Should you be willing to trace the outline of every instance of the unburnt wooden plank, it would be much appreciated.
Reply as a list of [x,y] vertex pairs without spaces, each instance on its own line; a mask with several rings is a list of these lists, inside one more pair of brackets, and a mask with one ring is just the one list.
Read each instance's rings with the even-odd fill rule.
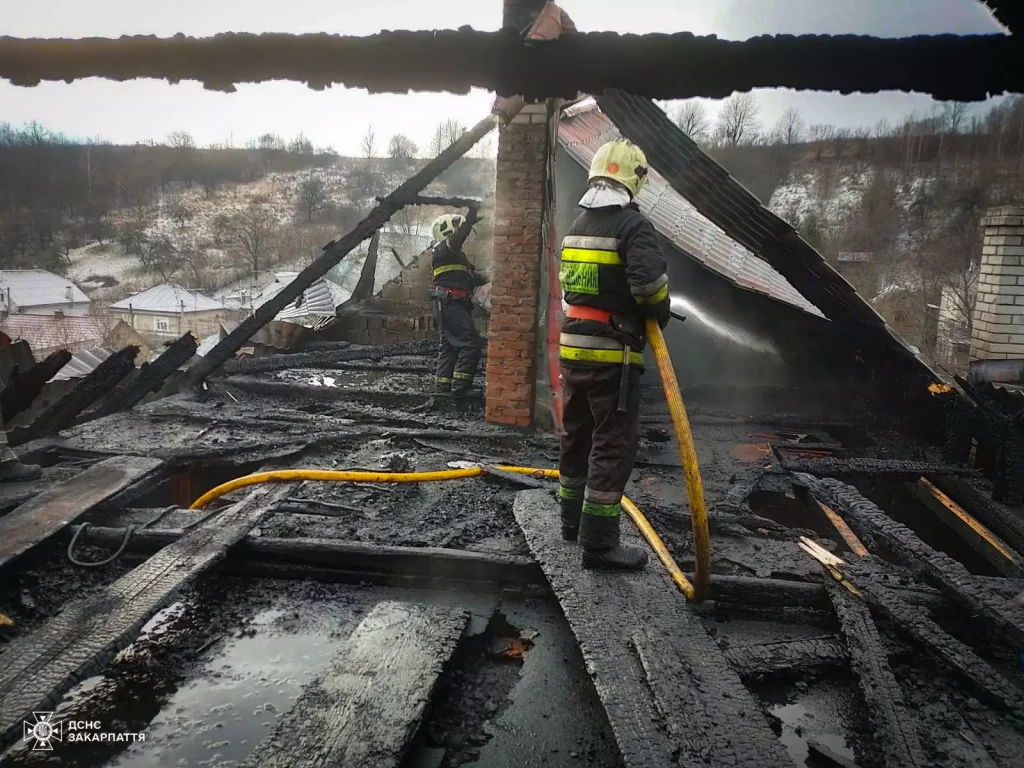
[[101,502],[122,490],[135,481],[153,472],[164,463],[160,459],[131,456],[118,456],[98,463],[72,478],[44,491],[0,519],[0,568],[32,547],[57,533],[66,526]]
[[[658,563],[653,561],[642,573],[614,573],[582,570],[579,546],[560,540],[557,505],[546,491],[519,492],[514,505],[515,517],[556,596],[579,643],[626,766],[725,766],[767,768],[793,765],[785,749],[771,731],[757,703]],[[630,521],[622,521],[625,543],[644,546]]]
[[36,631],[14,641],[4,653],[0,665],[0,748],[20,734],[21,721],[33,711],[50,711],[66,691],[77,682],[101,669],[115,654],[135,638],[145,621],[166,604],[181,587],[222,559],[230,548],[270,514],[294,488],[289,484],[258,487],[242,501],[228,508],[164,549],[96,595],[70,604],[56,617]]
[[418,727],[440,673],[451,656],[469,618],[464,610],[395,602],[382,602],[361,622],[322,675],[305,688],[291,710],[281,718],[269,736],[260,743],[243,766],[247,768],[321,768],[327,766],[358,766],[362,768],[391,768],[400,765]]

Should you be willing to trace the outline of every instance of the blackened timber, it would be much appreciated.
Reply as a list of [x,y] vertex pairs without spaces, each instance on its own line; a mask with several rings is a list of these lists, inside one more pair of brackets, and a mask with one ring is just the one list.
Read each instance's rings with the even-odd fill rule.
[[818,637],[795,640],[783,640],[746,646],[727,647],[723,651],[729,662],[743,679],[757,679],[777,674],[821,668],[844,666],[850,659],[843,639],[835,634]]
[[914,718],[904,699],[902,691],[889,665],[886,651],[867,605],[830,577],[826,576],[828,593],[837,614],[847,645],[853,670],[858,677],[877,745],[884,755],[884,765],[890,768],[928,765],[918,736]]
[[274,507],[292,491],[291,483],[278,486],[263,486],[156,554],[96,595],[67,605],[60,614],[36,631],[13,641],[5,651],[0,669],[0,749],[21,735],[22,721],[34,711],[52,711],[62,695],[76,683],[98,672],[123,648],[134,639],[148,618],[167,603],[180,588],[224,558],[229,549],[273,512]]
[[925,544],[910,529],[895,521],[853,487],[831,478],[816,478],[800,473],[797,477],[807,484],[816,498],[827,502],[846,520],[872,552],[886,551],[898,557],[911,572],[923,575],[963,607],[983,618],[1003,634],[1011,645],[1024,648],[1024,608],[1008,605],[1005,600],[992,591],[979,586],[961,563]]
[[119,455],[96,464],[70,479],[52,486],[6,515],[0,518],[0,568],[41,542],[49,538],[100,503],[126,488],[130,484],[151,474],[164,463],[158,459]]
[[114,388],[117,383],[134,370],[134,361],[139,352],[139,346],[128,346],[110,356],[85,377],[70,391],[41,414],[28,426],[13,430],[9,435],[10,445],[19,445],[45,436],[54,434],[73,425],[75,419],[80,413]]
[[861,593],[874,609],[893,623],[895,627],[909,639],[924,648],[931,656],[945,665],[971,687],[975,695],[998,708],[1024,715],[1024,695],[968,646],[946,632],[931,618],[926,610],[905,601],[902,593],[887,586],[879,576],[879,569],[875,558],[870,556],[842,565],[842,575]]
[[921,36],[890,39],[850,35],[766,35],[739,42],[686,33],[634,35],[599,32],[563,34],[556,41],[524,41],[518,27],[488,33],[465,28],[459,30],[387,31],[361,38],[324,34],[220,34],[210,38],[127,36],[116,39],[22,39],[0,36],[0,77],[25,87],[47,80],[70,82],[81,78],[198,80],[208,89],[233,92],[235,84],[290,79],[320,90],[332,84],[378,92],[443,91],[466,93],[473,87],[494,91],[500,96],[576,98],[579,92],[597,94],[608,88],[623,88],[654,99],[702,97],[719,98],[760,87],[871,93],[886,90],[918,91],[942,100],[979,101],[994,93],[1024,91],[1024,65],[1018,39],[1001,34]]
[[70,361],[72,354],[63,348],[54,352],[24,372],[19,372],[0,392],[0,412],[7,421],[28,408],[47,382]]
[[[239,350],[249,338],[306,290],[313,282],[322,277],[361,242],[371,237],[398,211],[404,206],[403,199],[420,192],[496,126],[495,118],[488,116],[467,132],[388,195],[358,224],[339,240],[327,244],[320,255],[277,294],[259,307],[212,350],[189,369],[188,378],[192,384],[198,385]],[[312,52],[308,51],[302,55],[305,59]],[[392,52],[388,56],[399,59]]]
[[973,476],[978,474],[976,470],[964,465],[942,464],[934,464],[914,461],[865,458],[837,459],[832,458],[788,460],[781,462],[786,470],[793,472],[804,472],[820,476],[853,475],[883,475],[899,477],[917,478],[921,476],[946,475],[951,476]]
[[[365,574],[400,574],[420,579],[441,578],[457,578],[469,581],[490,581],[514,585],[541,584],[544,579],[536,562],[524,557],[430,547],[408,547],[373,545],[329,539],[299,538],[286,539],[260,536],[244,538],[232,551],[231,557],[254,561],[293,563],[331,566]],[[142,529],[134,532],[129,541],[128,551],[153,552],[183,537],[184,532],[177,529]],[[125,529],[88,527],[81,535],[82,544],[117,548],[124,539]]]
[[[644,571],[626,574],[581,569],[579,547],[560,539],[556,501],[546,491],[525,491],[516,495],[514,515],[559,602],[580,646],[626,766],[663,766],[672,765],[762,767],[793,765],[791,760],[770,729],[756,702],[657,562]],[[644,546],[632,525],[624,520],[622,537],[627,544]]]
[[366,257],[359,278],[348,299],[342,306],[346,306],[352,303],[362,301],[372,296],[377,269],[380,235],[379,229],[370,240]]
[[98,418],[119,411],[130,410],[150,393],[159,389],[177,370],[194,356],[197,348],[197,341],[190,331],[173,342],[151,363],[144,363],[135,378],[114,390],[96,410],[87,416]]
[[416,341],[385,345],[356,347],[337,350],[307,352],[285,355],[278,355],[242,360],[231,360],[224,364],[223,369],[228,374],[247,374],[307,367],[316,367],[345,361],[364,360],[381,360],[387,357],[402,356],[419,356],[433,353],[436,349],[437,342]]
[[374,768],[396,768],[401,764],[425,711],[437,681],[466,627],[468,616],[464,610],[395,602],[380,602],[356,628],[323,674],[305,688],[296,702],[246,760],[242,768],[318,768],[329,765]]
[[1005,541],[1018,552],[1024,552],[1024,516],[1019,507],[1015,508],[992,499],[993,487],[985,478],[964,478],[948,476],[940,476],[933,479],[937,487],[964,506],[985,525]]

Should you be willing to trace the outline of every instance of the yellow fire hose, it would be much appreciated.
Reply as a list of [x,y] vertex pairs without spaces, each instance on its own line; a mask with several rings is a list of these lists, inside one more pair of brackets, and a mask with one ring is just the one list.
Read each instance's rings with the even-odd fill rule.
[[655,356],[676,435],[679,452],[686,479],[688,498],[690,507],[695,563],[693,594],[686,597],[699,601],[703,600],[706,594],[711,572],[711,555],[709,529],[702,482],[697,455],[690,426],[673,367],[660,326],[653,318],[647,321],[647,335]]
[[[202,509],[212,501],[236,490],[254,485],[272,482],[304,481],[364,482],[369,483],[407,483],[432,482],[480,477],[487,473],[483,466],[463,469],[410,473],[398,473],[301,469],[271,471],[256,473],[238,478],[215,487],[196,500],[190,508],[194,510]],[[694,599],[694,588],[672,557],[661,539],[644,516],[632,501],[623,496],[622,505],[644,538],[663,564],[679,590],[689,599]],[[497,469],[528,476],[558,479],[559,470],[500,465]]]

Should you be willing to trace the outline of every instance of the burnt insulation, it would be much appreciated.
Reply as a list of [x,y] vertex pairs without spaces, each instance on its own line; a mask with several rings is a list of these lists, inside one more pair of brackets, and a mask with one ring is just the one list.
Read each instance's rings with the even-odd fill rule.
[[[336,84],[377,92],[442,91],[466,93],[474,86],[510,96],[575,98],[579,92],[597,94],[617,87],[656,99],[703,97],[719,98],[760,87],[871,93],[886,90],[918,91],[942,100],[978,101],[993,93],[1024,91],[1024,50],[1013,37],[1000,34],[967,36],[945,35],[885,39],[854,35],[764,35],[740,42],[687,33],[624,35],[608,32],[568,33],[554,41],[524,41],[516,28],[484,33],[464,26],[458,30],[388,31],[364,37],[317,34],[220,34],[209,38],[126,36],[116,39],[24,39],[0,36],[0,76],[17,85],[33,86],[44,80],[70,82],[81,78],[199,80],[209,89],[231,92],[237,83],[286,79],[300,81],[317,90]],[[999,19],[1012,22],[1019,12],[1007,10],[1009,3],[998,3]]]

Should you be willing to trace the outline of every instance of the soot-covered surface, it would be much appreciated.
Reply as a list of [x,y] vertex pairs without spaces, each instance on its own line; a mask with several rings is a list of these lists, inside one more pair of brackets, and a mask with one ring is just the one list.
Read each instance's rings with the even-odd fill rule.
[[[373,606],[384,599],[463,606],[473,614],[469,632],[442,677],[405,766],[508,765],[619,765],[620,756],[571,632],[557,604],[550,600],[236,577],[217,570],[186,590],[102,676],[83,682],[62,704],[62,712],[82,711],[123,731],[145,730],[145,743],[58,751],[49,757],[22,751],[6,756],[14,764],[119,765],[235,765],[244,759]],[[149,484],[140,496],[93,511],[85,520],[108,527],[150,519],[164,504],[185,504],[217,482],[282,462],[294,467],[412,471],[444,469],[464,461],[552,467],[557,463],[557,437],[484,425],[480,399],[458,406],[431,393],[426,359],[352,365],[233,376],[211,381],[209,390],[159,400],[126,413],[71,429],[49,445],[65,453],[87,450],[169,458],[172,474]],[[713,573],[820,584],[822,570],[794,541],[802,530],[834,548],[827,525],[808,515],[778,457],[895,458],[935,463],[938,451],[913,440],[854,401],[839,411],[810,384],[802,387],[692,388],[686,390],[713,528]],[[481,478],[434,484],[386,485],[311,482],[293,485],[288,501],[249,535],[529,555],[511,509],[519,486],[503,478]],[[881,757],[866,728],[858,680],[839,661],[817,671],[789,667],[747,682],[796,765],[820,765],[815,746],[871,766]],[[943,668],[921,653],[891,660],[930,760],[940,766],[1014,766],[1023,746],[1017,722],[982,705]],[[628,489],[685,570],[692,570],[689,509],[679,459],[654,375],[645,380],[644,430],[636,469]],[[28,633],[59,612],[70,596],[89,596],[127,571],[139,556],[124,557],[103,568],[82,570],[66,563],[66,536],[41,546],[0,587],[0,608],[16,620],[6,637]],[[834,616],[826,611],[722,602],[703,606],[698,615],[723,652],[737,647],[827,636],[841,643]],[[978,641],[977,623],[947,628],[1009,675],[1015,659]],[[180,527],[192,513],[172,512],[157,527]],[[99,560],[111,551],[83,548],[79,556]],[[899,639],[886,627],[886,643]]]

